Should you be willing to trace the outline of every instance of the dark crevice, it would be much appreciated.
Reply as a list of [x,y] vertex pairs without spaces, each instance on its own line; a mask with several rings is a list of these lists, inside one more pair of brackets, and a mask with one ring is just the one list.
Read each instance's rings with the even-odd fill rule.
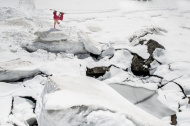
[[40,74],[42,72],[39,72],[35,73],[36,74],[29,76],[31,77],[21,77],[20,79],[14,80],[6,80],[0,81],[1,82],[8,82],[6,83],[11,82],[22,82],[26,79],[29,79],[34,77]]
[[173,83],[177,84],[180,88],[182,92],[183,93],[185,98],[187,97],[182,86],[176,82],[172,81]]
[[156,95],[156,92],[147,97],[141,100],[136,102],[135,104],[134,102],[135,105],[140,103],[143,102],[144,102],[154,96],[155,93]]
[[48,75],[40,71],[40,72],[37,73],[29,77],[23,77],[15,81],[6,81],[8,80],[4,81],[0,81],[1,82],[8,82],[6,83],[10,82],[8,83],[15,82],[16,83],[23,82],[27,79],[29,79],[33,78],[38,75],[41,75],[43,77],[47,77],[52,76],[52,74]]
[[181,112],[180,106],[181,107],[179,103],[178,104],[178,111]]
[[179,87],[181,90],[181,91],[184,95],[183,99],[186,98],[187,98],[187,97],[184,90],[182,86],[176,82],[172,80],[173,81],[169,81],[165,84],[158,87],[159,88],[161,88],[170,82],[172,82],[179,86]]
[[154,57],[155,62],[156,60],[161,66],[162,64],[162,63],[156,59]]
[[150,77],[156,77],[162,79],[163,79],[163,77],[156,75],[150,75]]
[[14,114],[12,112],[14,105],[14,97],[12,97],[12,103],[11,110],[9,115]]
[[113,67],[112,66],[117,68],[120,69],[125,70],[123,71],[128,71],[128,68],[124,69],[121,68],[115,65],[111,64],[111,65],[107,67],[109,68]]
[[90,53],[90,56],[96,59],[100,58],[99,57],[99,55],[94,54]]

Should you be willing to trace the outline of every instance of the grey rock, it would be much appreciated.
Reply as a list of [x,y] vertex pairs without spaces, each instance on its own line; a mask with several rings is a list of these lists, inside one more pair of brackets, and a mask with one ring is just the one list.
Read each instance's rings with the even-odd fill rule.
[[131,67],[131,71],[136,75],[141,76],[145,76],[150,75],[149,68],[151,67],[150,65],[154,60],[154,59],[152,55],[155,49],[157,48],[166,49],[163,46],[154,40],[152,40],[150,39],[146,44],[148,48],[147,49],[147,50],[150,55],[148,59],[146,59],[146,60],[136,54],[134,54],[132,61]]
[[108,67],[103,66],[101,67],[87,68],[86,75],[92,77],[96,77],[97,78],[104,75],[106,72],[107,70],[108,72],[110,68]]

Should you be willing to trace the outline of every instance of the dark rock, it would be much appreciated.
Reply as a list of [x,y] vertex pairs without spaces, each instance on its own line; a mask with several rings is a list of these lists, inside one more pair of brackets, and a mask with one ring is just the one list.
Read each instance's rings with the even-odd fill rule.
[[150,39],[146,44],[148,48],[148,52],[151,56],[156,48],[166,49],[164,47],[157,42],[153,40]]
[[[149,71],[150,65],[154,60],[154,59],[152,55],[155,49],[158,48],[165,49],[164,47],[157,42],[153,40],[149,40],[146,44],[147,46],[147,50],[150,55],[151,56],[147,59],[146,60],[142,58],[136,54],[135,53],[132,60],[131,69],[131,70],[135,75],[140,76],[146,76],[150,75]],[[143,41],[139,44],[144,44],[144,41]]]
[[96,59],[98,59],[99,55],[94,54],[90,53],[90,56]]
[[176,114],[172,115],[171,116],[171,125],[176,125],[177,123],[177,119]]
[[36,118],[31,118],[25,121],[30,125],[28,126],[38,126],[38,124]]
[[88,76],[97,78],[104,75],[106,72],[107,70],[108,72],[110,68],[108,67],[101,66],[103,67],[96,67],[89,69],[91,68],[87,68],[86,75]]
[[190,104],[190,97],[188,97],[189,101],[188,104]]
[[147,68],[150,68],[150,64],[154,61],[154,59],[151,55],[146,61],[145,59],[145,65],[149,67]]
[[139,40],[139,44],[143,45],[146,40],[142,39],[143,40]]
[[141,76],[145,76],[149,75],[149,71],[148,66],[146,69],[145,65],[146,66],[143,58],[142,58],[136,54],[135,54],[132,60],[131,69],[132,72],[136,75]]

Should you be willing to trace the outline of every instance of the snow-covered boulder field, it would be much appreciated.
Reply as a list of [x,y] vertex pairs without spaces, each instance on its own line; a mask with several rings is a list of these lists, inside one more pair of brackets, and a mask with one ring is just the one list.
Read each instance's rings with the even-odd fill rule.
[[47,126],[51,125],[60,126],[64,123],[66,125],[109,125],[116,125],[120,126],[124,125],[135,126],[135,125],[154,126],[166,125],[160,120],[140,109],[131,103],[121,96],[109,86],[95,79],[89,77],[71,76],[55,77],[50,77],[44,88],[42,95],[41,100],[38,101],[37,108],[36,112],[39,125]]
[[[153,0],[149,1],[139,0],[87,0],[83,1],[69,0],[0,0],[0,110],[0,126],[74,126],[78,125],[95,126],[163,126],[168,125],[185,126],[189,126],[190,122],[190,60],[189,56],[190,38],[190,0]],[[62,21],[54,27],[53,10],[61,11],[65,13]]]

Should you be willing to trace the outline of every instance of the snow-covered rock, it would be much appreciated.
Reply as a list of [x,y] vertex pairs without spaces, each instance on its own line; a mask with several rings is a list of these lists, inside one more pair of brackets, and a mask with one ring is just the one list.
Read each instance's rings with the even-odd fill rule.
[[28,61],[24,61],[19,59],[16,59],[14,60],[2,62],[0,64],[0,81],[15,81],[20,79],[34,76],[34,75],[39,73],[39,69],[35,67],[32,63]]
[[138,32],[134,33],[134,35],[132,35],[129,39],[130,42],[134,45],[138,45],[141,40],[141,38],[149,34],[163,35],[162,34],[162,32],[166,33],[167,31],[165,29],[158,27],[153,27],[151,28],[144,29],[137,31]]
[[[44,125],[42,126],[51,125],[55,125],[60,126],[58,125],[68,124],[68,118],[70,119],[72,115],[72,121],[69,121],[70,126],[71,125],[80,124],[87,125],[92,123],[90,118],[91,116],[89,113],[95,114],[97,110],[109,111],[102,115],[105,119],[110,118],[106,114],[111,112],[111,115],[117,116],[118,113],[123,115],[128,125],[133,125],[131,124],[146,126],[148,125],[153,126],[158,126],[162,125],[162,126],[166,125],[160,120],[140,109],[136,107],[131,103],[122,97],[111,88],[107,85],[99,81],[92,78],[87,77],[66,76],[62,77],[50,77],[48,82],[45,87],[40,101],[38,101],[36,113],[37,113],[38,117],[37,117],[39,125]],[[106,121],[106,125],[109,125],[109,122]],[[115,124],[117,120],[111,122]],[[92,122],[96,124],[100,122]],[[93,117],[96,119],[98,116]],[[79,112],[81,114],[75,114]]]
[[0,97],[0,113],[1,111],[0,116],[0,125],[1,125],[6,122],[7,122],[8,117],[11,112],[12,102],[12,96],[6,96],[4,97]]
[[102,78],[101,78],[104,82],[108,84],[111,83],[118,83],[123,81],[126,80],[127,76],[128,78],[128,73],[120,68],[117,68],[113,66],[111,66],[108,73],[107,71]]
[[133,57],[131,53],[127,50],[119,50],[115,52],[113,58],[110,60],[111,64],[123,69],[126,70],[126,69],[131,67],[132,59]]
[[102,57],[109,56],[113,56],[115,52],[115,51],[114,47],[110,47],[108,48],[104,51],[103,51],[101,55]]
[[77,59],[69,59],[65,58],[64,60],[56,61],[48,63],[47,62],[44,66],[43,64],[39,69],[41,69],[39,70],[48,75],[58,76],[62,76],[66,75],[71,76],[81,76],[86,75],[85,68],[83,69],[80,64],[78,60],[77,62]]
[[85,49],[89,52],[96,55],[100,55],[102,50],[100,43],[97,42],[91,39],[86,33],[81,31],[81,32],[78,33],[78,35],[80,42],[83,42]]
[[77,31],[73,31],[75,30],[73,27],[73,30],[66,28],[64,30],[52,29],[45,31],[39,31],[35,32],[35,34],[37,37],[37,39],[33,42],[24,46],[27,50],[33,52],[39,50],[37,49],[42,49],[46,50],[50,52],[63,52],[76,54],[81,53],[85,53],[87,52],[82,42],[79,42],[79,40],[77,36]]
[[[87,34],[83,32],[74,31],[70,30],[65,30],[49,29],[51,30],[41,32],[37,32],[34,34],[38,36],[38,39],[34,42],[30,44],[28,44],[24,47],[29,51],[36,51],[39,49],[43,49],[52,52],[62,52],[78,54],[79,53],[86,53],[88,50],[88,52],[93,54],[100,55],[102,50],[101,47],[101,46],[98,42],[91,40]],[[70,35],[73,34],[75,35]]]
[[56,29],[49,29],[51,30],[41,32],[39,31],[35,32],[34,34],[39,37],[37,38],[41,41],[47,42],[60,41],[65,41],[69,39],[69,35],[68,37],[67,34],[60,30]]
[[0,97],[7,96],[8,96],[18,91],[20,91],[24,89],[25,88],[21,85],[16,84],[12,84],[1,82],[0,83]]
[[25,98],[18,97],[14,97],[14,101],[13,105],[12,114],[13,114],[15,118],[19,119],[21,122],[25,122],[30,123],[32,124],[31,120],[33,119],[34,122],[36,117],[34,113],[34,111],[33,109],[35,108],[35,103],[32,102],[32,101]]

